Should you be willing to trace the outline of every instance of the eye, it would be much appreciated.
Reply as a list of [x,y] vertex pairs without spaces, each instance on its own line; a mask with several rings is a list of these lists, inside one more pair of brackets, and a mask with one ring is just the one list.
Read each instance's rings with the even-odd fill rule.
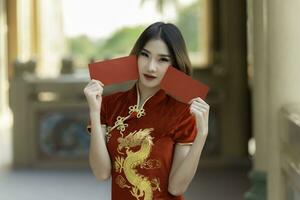
[[167,62],[171,61],[167,58],[163,57],[159,59],[159,61],[163,62]]
[[149,56],[146,52],[142,51],[140,53],[141,56],[149,57]]

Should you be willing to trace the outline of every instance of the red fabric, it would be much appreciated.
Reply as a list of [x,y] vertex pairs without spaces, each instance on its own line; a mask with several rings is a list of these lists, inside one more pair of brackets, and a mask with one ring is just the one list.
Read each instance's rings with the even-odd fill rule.
[[[189,105],[180,102],[168,95],[161,89],[156,94],[146,101],[143,107],[145,115],[137,119],[137,112],[133,112],[125,122],[125,131],[121,132],[115,128],[107,135],[107,145],[112,163],[112,200],[119,200],[120,198],[126,200],[136,200],[138,195],[140,199],[146,199],[146,196],[156,200],[183,200],[182,196],[175,197],[168,192],[168,180],[173,158],[174,148],[176,143],[192,143],[196,135],[196,127],[194,117],[190,114]],[[114,126],[118,117],[125,117],[129,115],[129,107],[137,104],[138,94],[136,86],[125,92],[120,92],[107,96],[103,97],[101,109],[101,123],[106,125],[110,128]]]

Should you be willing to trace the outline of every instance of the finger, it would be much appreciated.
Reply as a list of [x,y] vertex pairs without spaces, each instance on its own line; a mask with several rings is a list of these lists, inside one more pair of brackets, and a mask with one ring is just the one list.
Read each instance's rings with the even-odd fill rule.
[[93,88],[89,90],[92,92],[100,92],[101,94],[102,90],[98,88]]
[[86,86],[87,87],[88,87],[94,84],[94,81],[90,80]]
[[196,99],[191,102],[193,103],[202,104],[208,106],[210,105],[208,104],[204,101],[202,99],[200,100]]
[[100,81],[95,79],[92,79],[92,81],[98,84],[102,87],[105,85]]
[[193,104],[205,107],[209,107],[209,105],[205,103],[196,101],[193,101],[192,104]]
[[204,116],[202,115],[204,114],[199,113],[198,114],[195,110],[193,114],[197,123],[202,124],[202,122],[206,121],[205,120]]
[[194,112],[195,119],[197,124],[201,125],[199,126],[204,126],[205,125],[205,121],[207,121],[203,115],[203,114],[200,113],[200,114],[196,112],[195,114]]
[[206,112],[202,112],[194,108],[191,108],[191,113],[195,115],[196,119],[199,119],[196,121],[200,121],[201,124],[204,125],[208,122],[208,113]]
[[203,112],[202,112],[199,110],[193,107],[189,109],[191,110],[190,111],[194,114],[199,116],[203,116]]
[[203,108],[207,110],[209,110],[209,105],[206,105],[202,103],[196,102],[194,102],[190,105],[192,105]]
[[194,101],[206,103],[202,98],[198,97],[194,98],[191,100]]
[[203,108],[196,106],[192,106],[190,107],[199,112],[207,113],[207,110],[204,108]]
[[88,89],[96,88],[104,90],[103,89],[103,87],[98,84],[99,83],[94,82],[92,85],[88,86]]
[[91,88],[96,86],[99,87],[96,82],[92,81],[90,81],[88,85],[87,84],[86,88]]
[[196,102],[196,98],[191,99],[188,103],[190,104],[194,102],[195,100]]
[[92,80],[93,85],[97,85],[101,86],[101,84],[99,84],[99,82],[97,80],[93,79]]
[[98,84],[99,82],[101,86],[104,87],[104,83],[102,83],[102,82],[98,80]]
[[194,105],[192,105],[189,107],[199,112],[208,113],[208,110],[206,108],[198,106],[193,104]]
[[197,110],[206,114],[209,112],[206,108],[199,107],[197,106],[193,106],[193,108]]
[[98,89],[102,89],[104,88],[98,85],[100,84],[96,84],[96,83],[88,87],[91,89],[97,88]]
[[203,105],[194,103],[193,103],[189,106],[193,107],[200,108],[207,110],[207,107]]
[[196,112],[194,108],[190,108],[190,113],[194,115],[195,115]]
[[196,97],[194,98],[193,98],[189,101],[194,101],[199,100],[197,99],[201,97]]
[[85,93],[90,94],[94,92],[102,92],[102,90],[97,88],[89,88],[85,90]]
[[192,98],[189,102],[189,104],[195,101],[197,101],[197,99],[198,97],[194,98]]

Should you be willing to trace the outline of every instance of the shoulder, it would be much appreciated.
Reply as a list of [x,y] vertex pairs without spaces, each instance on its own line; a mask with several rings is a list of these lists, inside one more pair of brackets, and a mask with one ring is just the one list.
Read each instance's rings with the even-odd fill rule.
[[190,105],[182,102],[173,97],[169,95],[167,95],[168,103],[167,103],[169,107],[172,111],[173,112],[179,114],[183,114],[189,111],[189,109]]
[[[170,133],[174,139],[175,143],[183,143],[185,144],[190,143],[194,140],[193,139],[195,132],[195,119],[193,115],[191,114],[190,109],[190,104],[184,103],[170,96],[169,96],[170,112],[172,112],[172,116],[174,116],[174,120],[170,123]],[[174,110],[174,115],[173,113],[171,110]]]

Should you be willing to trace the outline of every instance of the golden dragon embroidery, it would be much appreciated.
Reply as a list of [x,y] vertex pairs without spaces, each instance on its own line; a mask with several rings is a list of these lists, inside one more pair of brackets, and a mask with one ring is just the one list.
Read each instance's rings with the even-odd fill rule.
[[[143,166],[149,156],[153,145],[153,139],[150,135],[151,131],[153,131],[153,128],[149,128],[147,129],[142,129],[129,133],[126,137],[122,137],[118,138],[119,145],[118,146],[118,152],[121,152],[124,148],[126,153],[126,158],[121,157],[117,156],[114,165],[115,171],[120,173],[123,170],[127,180],[133,186],[130,192],[138,200],[143,197],[144,200],[152,200],[153,196],[153,190],[160,190],[159,185],[159,180],[155,178],[155,179],[151,181],[146,177],[137,173],[136,166]],[[135,152],[131,151],[130,148],[140,146],[139,150]],[[120,178],[117,180],[121,180]],[[124,183],[121,184],[124,185]]]

